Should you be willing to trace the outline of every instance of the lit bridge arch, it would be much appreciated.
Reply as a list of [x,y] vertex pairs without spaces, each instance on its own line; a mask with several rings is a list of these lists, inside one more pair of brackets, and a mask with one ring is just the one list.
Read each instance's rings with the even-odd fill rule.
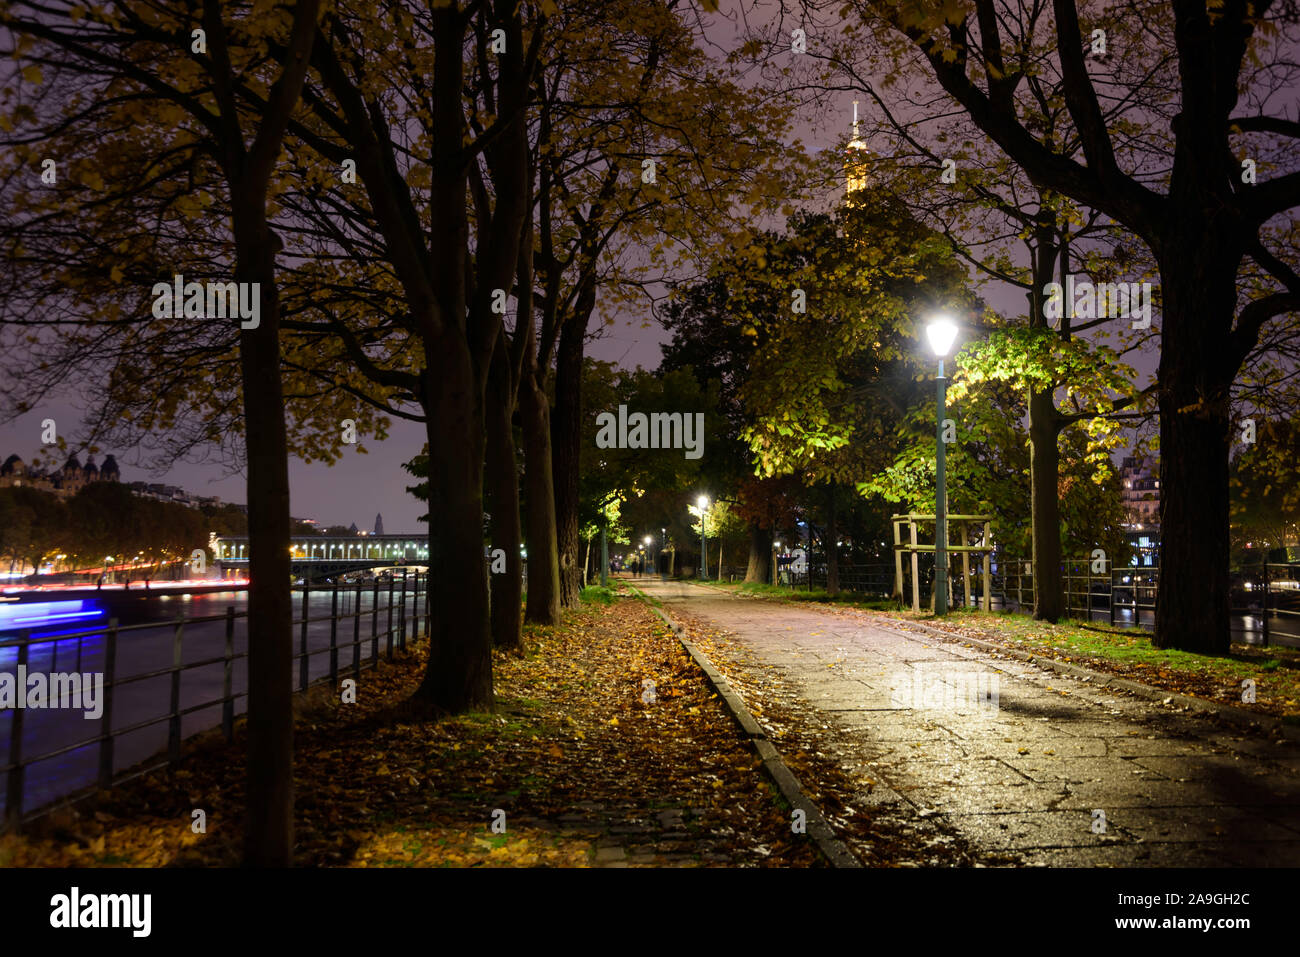
[[[294,575],[310,581],[368,569],[407,566],[428,566],[428,539],[426,533],[409,534],[355,535],[339,536],[293,536],[290,546],[291,566]],[[249,561],[249,542],[247,536],[211,536],[209,544],[216,564],[225,576],[228,572],[246,575]]]

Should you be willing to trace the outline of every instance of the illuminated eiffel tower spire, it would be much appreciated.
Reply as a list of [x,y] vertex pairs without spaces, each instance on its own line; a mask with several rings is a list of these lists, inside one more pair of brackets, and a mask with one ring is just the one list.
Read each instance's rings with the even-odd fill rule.
[[859,129],[858,109],[859,101],[855,100],[853,106],[852,138],[847,147],[845,159],[846,198],[855,192],[867,187],[867,171],[870,154],[866,143],[861,137]]

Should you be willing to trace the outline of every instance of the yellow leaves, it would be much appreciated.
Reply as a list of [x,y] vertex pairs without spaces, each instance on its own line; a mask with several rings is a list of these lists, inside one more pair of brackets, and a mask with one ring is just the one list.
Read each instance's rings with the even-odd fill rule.
[[25,67],[21,70],[21,75],[24,80],[35,85],[40,85],[43,80],[43,76],[39,66],[33,64]]
[[619,722],[617,717],[609,719],[608,724],[611,726],[618,726]]

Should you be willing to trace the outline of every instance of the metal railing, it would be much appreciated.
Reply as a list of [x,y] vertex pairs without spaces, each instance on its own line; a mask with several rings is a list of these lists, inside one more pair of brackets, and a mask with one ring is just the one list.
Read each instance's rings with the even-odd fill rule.
[[[83,647],[95,654],[96,639],[102,639],[102,710],[94,733],[33,754],[24,753],[25,707],[2,710],[10,715],[8,751],[0,770],[5,779],[4,823],[10,829],[79,800],[97,789],[106,789],[163,767],[173,766],[181,759],[182,719],[207,709],[221,708],[220,726],[226,741],[232,741],[237,704],[248,694],[235,688],[235,663],[248,658],[246,637],[243,651],[235,650],[236,621],[246,620],[249,613],[228,605],[225,613],[122,626],[115,617],[100,627],[71,633],[34,637],[30,628],[19,637],[0,640],[0,656],[13,651],[15,665],[24,669],[42,656],[38,649],[47,646],[50,676],[57,672],[59,645],[76,641],[75,670],[82,675]],[[301,692],[326,681],[337,687],[340,675],[340,652],[351,649],[350,673],[358,681],[363,667],[373,668],[379,660],[381,639],[388,659],[420,634],[420,618],[428,619],[427,575],[416,574],[372,583],[336,584],[325,588],[302,587],[301,616],[291,621],[298,637],[296,691]],[[24,811],[28,768],[90,747],[98,747],[96,782]],[[131,651],[159,656],[166,646],[144,647],[144,634],[170,628],[171,665],[119,675],[123,638]],[[166,745],[120,771],[116,770],[117,744],[124,736],[167,724]],[[113,714],[127,704],[135,711],[152,702],[146,689],[132,696],[125,689],[168,678],[168,705],[164,712],[115,726]],[[224,623],[224,652],[184,662],[186,629]],[[222,666],[220,696],[182,702],[182,681],[185,674]],[[308,606],[312,595],[330,594],[330,614],[311,617]],[[318,647],[310,647],[309,624],[329,623],[327,644],[317,633]],[[311,659],[328,655],[326,673],[311,679]],[[341,626],[351,625],[351,639],[340,642]],[[362,617],[370,617],[369,636],[363,637]],[[194,735],[216,726],[210,722],[189,732]],[[215,633],[210,629],[203,641],[212,644]],[[370,597],[369,608],[363,608],[363,597]],[[368,642],[369,656],[362,654]],[[379,602],[386,591],[386,604]]]
[[[1067,618],[1090,621],[1106,621],[1111,625],[1143,627],[1153,623],[1160,568],[1152,566],[1112,567],[1102,573],[1094,571],[1092,558],[1068,559],[1062,563],[1063,607]],[[1003,558],[997,563],[993,579],[993,592],[1003,607],[1018,611],[1032,608],[1035,602],[1032,563],[1022,558]]]
[[[1089,559],[1075,559],[1063,564],[1063,585],[1067,617],[1144,628],[1153,627],[1160,572],[1159,566],[1133,566],[1113,568],[1104,573],[1094,573]],[[1231,570],[1230,610],[1234,620],[1234,629],[1258,634],[1260,644],[1266,646],[1280,639],[1300,643],[1300,563],[1254,563]],[[1003,606],[1019,610],[1032,607],[1034,599],[1032,566],[1023,559],[1002,558],[994,575],[994,593],[1001,597]]]

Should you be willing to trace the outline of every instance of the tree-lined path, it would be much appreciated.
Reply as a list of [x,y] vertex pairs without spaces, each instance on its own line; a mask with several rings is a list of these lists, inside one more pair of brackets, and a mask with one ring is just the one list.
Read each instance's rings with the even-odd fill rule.
[[[1050,866],[1293,866],[1300,861],[1300,746],[1238,731],[1218,720],[1107,689],[865,613],[844,609],[813,608],[742,598],[692,584],[652,581],[638,584],[699,638],[783,751],[783,736],[809,738],[862,787],[848,802],[867,815],[886,804],[947,826],[974,849]],[[996,675],[996,708],[987,696]],[[965,694],[972,689],[986,694],[980,703]]]

